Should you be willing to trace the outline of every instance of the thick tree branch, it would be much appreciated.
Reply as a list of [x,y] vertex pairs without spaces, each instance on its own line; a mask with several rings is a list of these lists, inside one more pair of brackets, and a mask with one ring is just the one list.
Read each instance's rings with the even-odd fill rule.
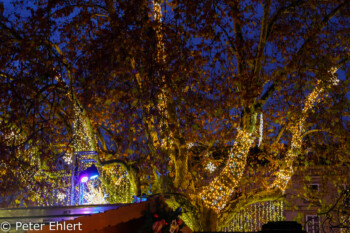
[[[103,130],[109,134],[111,141],[113,141],[118,151],[118,142],[116,137],[113,132],[109,129],[103,126],[101,126]],[[108,148],[107,151],[109,151]]]
[[64,125],[69,133],[72,134],[73,134],[73,130],[72,127],[64,116],[61,112],[57,111],[55,114],[58,118],[62,120]]
[[289,126],[286,124],[284,124],[280,130],[276,138],[272,144],[274,144],[278,143],[283,134],[287,128]]
[[339,61],[336,66],[337,69],[339,69],[350,61],[350,53],[348,53],[348,55],[344,58]]
[[50,17],[60,12],[67,10],[67,8],[96,8],[101,9],[105,11],[109,11],[107,10],[109,9],[101,5],[95,4],[91,5],[93,4],[72,4],[70,5],[65,5],[65,6],[61,8],[56,10],[56,11],[50,13]]
[[[279,141],[286,129],[290,127],[290,123],[283,125],[278,134],[273,144],[278,143]],[[348,62],[350,61],[350,53],[348,56],[342,59],[337,63],[336,68],[337,69],[341,68],[344,65]],[[316,130],[311,130],[305,133],[300,137],[303,138],[309,134],[315,132],[331,132],[328,130],[314,129]],[[268,90],[267,92],[264,94],[267,94]],[[266,97],[269,95],[265,95]]]
[[269,87],[266,91],[260,98],[261,99],[256,100],[254,105],[254,109],[258,112],[259,112],[263,109],[262,108],[271,96],[272,96],[276,89],[275,87],[276,87],[275,83],[273,83],[273,84],[269,86]]
[[[312,41],[322,30],[333,17],[346,5],[346,1],[340,4],[324,17],[322,21],[314,26],[314,28],[310,30],[311,32],[310,34],[304,42],[301,47],[296,54],[285,68],[278,70],[274,76],[276,77],[273,88],[277,87],[279,82],[278,76],[279,77],[288,75],[289,71],[287,71],[302,55],[307,47]],[[278,18],[282,14],[289,9],[299,6],[305,3],[307,1],[298,1],[285,8],[281,8],[275,15],[268,28],[266,37],[268,38],[270,31],[274,23]],[[256,100],[255,108],[261,109],[264,105],[266,101],[262,101],[262,97],[260,100]],[[350,55],[339,62],[338,68],[350,60]],[[271,90],[270,95],[268,95],[263,99],[267,100],[272,94],[274,90],[268,89]],[[268,92],[264,93],[268,94]]]
[[330,130],[322,129],[312,129],[314,130],[310,130],[301,135],[301,138],[303,138],[308,135],[312,133],[319,132],[328,132],[329,134]]
[[106,151],[108,150],[107,147],[105,140],[100,130],[101,129],[97,129],[96,131],[96,135],[101,143],[102,145],[102,150]]
[[350,2],[348,1],[344,1],[344,2],[340,4],[324,17],[323,20],[318,23],[315,24],[313,28],[311,28],[310,33],[310,34],[304,42],[298,51],[296,55],[296,57],[298,57],[302,55],[309,44],[311,42],[315,39],[315,38],[322,30],[335,15],[348,3]]
[[[144,117],[142,118],[145,124],[145,127],[148,144],[150,150],[153,156],[156,156],[157,152],[157,148],[160,148],[160,142],[158,138],[158,133],[155,127],[155,120],[153,116],[149,114],[151,106],[148,102],[147,105],[144,100],[140,97],[139,99],[143,113]],[[142,84],[141,77],[139,73],[136,68],[136,63],[134,58],[131,58],[130,63],[132,70],[136,73],[134,74],[135,82],[136,84],[137,82],[137,87],[139,94],[139,96],[141,96],[143,86]]]
[[23,38],[15,29],[11,28],[8,27],[5,23],[0,20],[0,27],[6,31],[16,39],[16,40],[21,41],[23,40]]
[[126,160],[118,159],[112,159],[114,160],[102,161],[101,162],[101,166],[113,165],[116,164],[120,165],[125,169],[127,170],[128,166]]
[[276,11],[274,15],[270,21],[268,27],[267,26],[266,36],[265,40],[267,41],[269,37],[270,36],[274,25],[283,14],[289,11],[289,10],[300,6],[307,2],[307,0],[299,0],[297,1],[296,1],[287,6],[283,7]]
[[263,55],[265,48],[267,38],[268,22],[269,14],[270,12],[271,0],[267,0],[266,5],[263,6],[264,10],[263,12],[263,16],[261,25],[261,29],[259,42],[258,49],[254,64],[254,77],[257,81],[260,74],[262,65]]
[[238,70],[238,75],[241,76],[246,72],[247,72],[246,67],[244,53],[244,41],[242,29],[241,24],[241,22],[239,18],[240,12],[238,6],[239,2],[235,2],[233,6],[231,7],[234,13],[233,18],[234,29],[235,41],[235,47],[237,52],[236,54]]

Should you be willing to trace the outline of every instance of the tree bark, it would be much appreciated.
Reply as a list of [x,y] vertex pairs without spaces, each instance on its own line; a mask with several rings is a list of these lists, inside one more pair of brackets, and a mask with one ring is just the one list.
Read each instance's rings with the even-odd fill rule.
[[202,229],[200,230],[214,232],[218,230],[218,216],[214,209],[203,207],[203,211],[201,211],[199,218],[200,224]]
[[141,196],[140,179],[138,173],[138,169],[132,166],[130,166],[129,170],[128,168],[129,176],[129,180],[133,191],[135,196]]
[[183,154],[182,156],[180,151],[179,155],[176,155],[175,164],[175,175],[174,184],[175,188],[186,189],[188,185],[188,181],[186,179],[187,174],[188,170],[188,156],[184,155]]

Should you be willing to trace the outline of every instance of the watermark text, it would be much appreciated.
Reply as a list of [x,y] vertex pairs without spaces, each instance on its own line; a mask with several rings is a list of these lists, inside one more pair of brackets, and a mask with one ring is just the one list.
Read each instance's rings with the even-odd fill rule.
[[0,222],[0,228],[3,232],[7,232],[11,230],[11,227],[15,229],[16,231],[20,230],[27,231],[40,231],[44,229],[45,225],[49,231],[59,231],[57,232],[66,231],[71,231],[75,232],[78,231],[82,231],[82,223],[79,222],[77,223],[58,222],[39,223],[25,222],[18,222],[11,224],[9,222],[5,221],[4,222]]

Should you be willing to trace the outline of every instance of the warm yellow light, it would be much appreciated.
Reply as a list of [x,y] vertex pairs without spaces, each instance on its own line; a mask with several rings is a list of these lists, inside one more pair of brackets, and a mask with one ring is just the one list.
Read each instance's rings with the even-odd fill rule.
[[200,192],[199,196],[207,207],[212,208],[217,212],[224,208],[230,196],[233,192],[239,181],[243,173],[246,163],[247,155],[252,142],[253,141],[249,133],[243,130],[239,130],[236,137],[237,139],[233,147],[230,152],[229,157],[227,161],[225,166],[219,175],[206,187]]
[[[294,160],[298,155],[301,148],[302,142],[301,134],[302,132],[304,123],[306,119],[307,112],[312,108],[315,103],[320,101],[322,92],[325,90],[321,86],[321,82],[319,79],[314,89],[308,96],[306,100],[305,105],[302,111],[302,115],[299,121],[295,125],[290,128],[292,135],[291,148],[287,152],[285,159],[285,163],[277,174],[277,176],[270,188],[276,187],[283,191],[286,189],[287,185],[293,174],[293,170],[292,168]],[[335,76],[335,72],[337,71],[337,68],[332,68],[329,72],[332,76],[330,80],[331,84],[329,85],[337,85],[339,81]]]

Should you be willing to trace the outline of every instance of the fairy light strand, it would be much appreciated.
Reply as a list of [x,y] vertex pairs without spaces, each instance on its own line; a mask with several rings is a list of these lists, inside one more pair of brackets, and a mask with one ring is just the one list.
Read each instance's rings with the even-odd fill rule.
[[257,203],[252,204],[247,206],[239,212],[233,214],[232,218],[227,226],[221,228],[221,231],[232,232],[242,231],[247,232],[254,232],[261,231],[263,225],[270,221],[284,221],[284,213],[283,200],[278,200],[276,201],[268,201]]
[[74,140],[73,142],[74,152],[91,151],[95,150],[94,149],[93,144],[93,139],[91,135],[89,135],[89,132],[88,127],[81,110],[75,102],[74,104],[74,119],[73,124],[74,134],[73,136]]
[[[302,111],[302,116],[299,120],[295,125],[291,127],[292,137],[291,146],[286,155],[285,159],[284,164],[277,174],[276,178],[270,187],[271,188],[276,187],[280,189],[281,191],[285,191],[290,179],[293,174],[293,170],[292,167],[294,160],[299,153],[300,148],[301,150],[302,140],[301,135],[308,111],[312,108],[316,101],[320,101],[320,95],[324,92],[324,88],[320,85],[322,80],[318,80],[316,85],[314,89],[308,96],[306,100],[305,105]],[[328,87],[330,88],[331,86],[338,85],[339,81],[336,76],[337,69],[338,68],[334,67],[329,70],[330,77]]]
[[245,166],[248,152],[253,140],[252,139],[249,133],[244,130],[239,129],[237,135],[237,140],[234,145],[229,154],[229,157],[225,166],[218,176],[214,178],[214,180],[200,192],[199,196],[203,201],[206,206],[213,209],[217,212],[224,208],[228,200],[233,192],[239,181],[243,173]]
[[101,187],[94,187],[94,185],[90,183],[88,185],[88,190],[90,191],[85,194],[87,195],[84,195],[85,200],[86,198],[86,203],[84,204],[108,204],[108,202],[106,199],[106,195],[103,191]]

